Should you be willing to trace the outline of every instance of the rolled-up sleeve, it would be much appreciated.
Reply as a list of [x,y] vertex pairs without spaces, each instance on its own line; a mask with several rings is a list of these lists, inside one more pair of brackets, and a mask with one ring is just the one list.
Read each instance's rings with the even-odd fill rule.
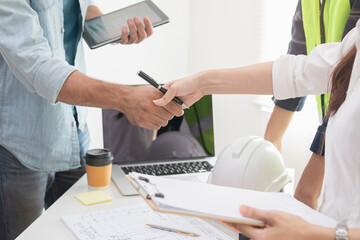
[[91,6],[98,6],[98,1],[96,0],[88,0],[88,5]]
[[331,90],[331,75],[334,68],[342,57],[353,47],[358,36],[356,28],[349,33],[341,43],[330,43],[317,46],[308,56],[300,55],[296,56],[292,55],[284,55],[274,62],[273,69],[273,83],[274,95],[276,99],[282,99],[300,97],[310,95],[315,95],[327,93]]
[[40,24],[38,15],[30,6],[27,0],[1,0],[0,5],[0,52],[11,71],[15,76],[29,91],[37,94],[45,98],[51,103],[55,103],[58,95],[63,85],[67,78],[76,68],[68,64],[65,60],[55,56],[54,52],[63,50],[56,48],[52,49],[48,41],[44,36],[43,30]]

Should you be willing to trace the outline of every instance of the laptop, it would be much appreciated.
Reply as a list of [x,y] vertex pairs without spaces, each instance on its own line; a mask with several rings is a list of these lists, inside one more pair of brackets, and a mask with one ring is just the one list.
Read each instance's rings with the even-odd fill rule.
[[123,196],[134,195],[138,194],[126,178],[126,175],[133,171],[146,174],[173,178],[185,180],[206,182],[215,162],[214,151],[214,134],[213,123],[212,100],[212,96],[206,96],[185,111],[183,117],[176,117],[170,121],[168,125],[157,131],[146,129],[132,125],[122,113],[114,110],[104,109],[102,113],[103,119],[104,147],[110,149],[114,156],[112,171],[112,180]]

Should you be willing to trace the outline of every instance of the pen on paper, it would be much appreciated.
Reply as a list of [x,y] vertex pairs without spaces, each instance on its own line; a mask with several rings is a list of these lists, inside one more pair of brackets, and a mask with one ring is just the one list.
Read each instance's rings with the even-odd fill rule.
[[[157,83],[154,79],[142,71],[140,70],[137,74],[146,81],[153,86],[158,89],[164,94],[168,91],[165,88],[161,87],[161,85]],[[182,100],[177,97],[174,97],[172,100],[183,107],[183,108],[187,109],[189,108]]]
[[177,233],[183,235],[196,237],[200,237],[201,235],[199,234],[190,232],[177,229],[165,227],[164,226],[160,226],[151,224],[145,224],[148,226],[152,228],[166,231]]

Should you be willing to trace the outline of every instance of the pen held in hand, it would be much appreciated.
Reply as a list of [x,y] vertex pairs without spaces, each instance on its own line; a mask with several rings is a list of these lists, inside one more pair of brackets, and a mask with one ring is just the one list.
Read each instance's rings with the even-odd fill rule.
[[[158,89],[164,94],[168,91],[165,88],[161,87],[161,85],[157,83],[154,79],[142,71],[140,70],[137,74],[146,81],[153,86]],[[171,100],[173,101],[180,105],[185,109],[186,109],[190,108],[181,100],[177,97],[175,97]]]
[[162,226],[155,225],[151,224],[145,224],[148,226],[152,228],[166,231],[177,233],[183,235],[196,237],[200,237],[202,235],[195,233],[193,233],[186,231],[170,228]]

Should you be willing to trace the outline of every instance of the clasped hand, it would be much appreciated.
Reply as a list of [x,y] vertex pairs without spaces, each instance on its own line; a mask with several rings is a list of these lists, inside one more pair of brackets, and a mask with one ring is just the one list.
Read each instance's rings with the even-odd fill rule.
[[169,120],[170,120],[175,116],[183,116],[183,111],[181,106],[171,101],[167,104],[163,106],[158,106],[153,103],[152,99],[157,99],[163,94],[151,86],[136,86],[130,88],[130,92],[127,96],[131,96],[125,100],[126,104],[124,104],[124,112],[130,122],[134,125],[139,126],[150,129],[157,130],[161,127],[167,125]]

